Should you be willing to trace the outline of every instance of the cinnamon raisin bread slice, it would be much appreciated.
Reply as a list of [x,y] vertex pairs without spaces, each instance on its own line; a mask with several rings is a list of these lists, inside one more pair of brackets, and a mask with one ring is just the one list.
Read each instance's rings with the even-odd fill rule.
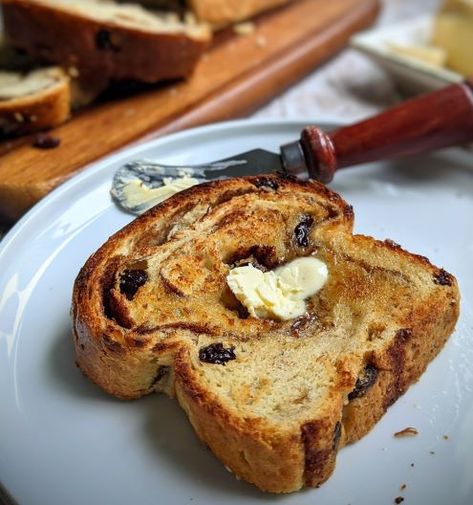
[[0,134],[6,135],[31,133],[56,126],[66,121],[70,114],[71,104],[69,78],[59,67],[50,67],[26,71],[20,71],[0,70]]
[[179,78],[189,76],[210,40],[210,30],[204,25],[182,23],[175,14],[148,11],[138,5],[120,4],[103,0],[3,0],[3,12],[6,36],[11,44],[26,51],[33,56],[74,70],[84,82],[96,82],[100,76],[104,88],[111,80],[135,80],[151,83],[166,79]]
[[[332,474],[338,448],[367,434],[392,403],[421,375],[453,330],[459,312],[459,294],[455,278],[423,257],[408,253],[392,242],[352,234],[353,211],[339,196],[317,182],[299,182],[270,176],[217,181],[193,187],[156,206],[111,237],[86,263],[76,279],[73,297],[73,325],[77,364],[87,376],[109,393],[126,400],[157,391],[176,397],[201,440],[238,476],[269,492],[288,492],[320,484]],[[269,271],[298,257],[315,256],[328,267],[328,279],[320,291],[306,300],[307,312],[295,320],[282,320],[251,317],[230,291],[226,278],[233,268],[247,264]]]

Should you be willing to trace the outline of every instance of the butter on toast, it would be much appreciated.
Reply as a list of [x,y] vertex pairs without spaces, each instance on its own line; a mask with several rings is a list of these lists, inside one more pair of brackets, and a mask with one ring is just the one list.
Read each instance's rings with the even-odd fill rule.
[[[82,371],[107,392],[127,400],[157,391],[176,397],[200,438],[235,475],[269,492],[289,492],[322,483],[332,474],[338,449],[366,434],[400,395],[418,379],[453,331],[459,312],[459,293],[455,278],[423,257],[408,253],[395,243],[352,234],[353,209],[338,195],[317,182],[299,182],[274,176],[263,176],[218,181],[196,186],[164,201],[111,237],[85,264],[75,282],[73,297],[73,326],[77,362]],[[329,273],[324,288],[307,300],[308,314],[295,320],[279,321],[249,317],[229,289],[225,279],[231,267],[249,262],[264,270],[309,254],[325,262]],[[301,237],[301,222],[306,227]]]

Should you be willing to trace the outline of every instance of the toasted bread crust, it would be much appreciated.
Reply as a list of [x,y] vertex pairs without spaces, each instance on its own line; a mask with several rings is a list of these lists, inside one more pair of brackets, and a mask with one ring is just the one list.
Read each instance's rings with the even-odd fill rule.
[[52,69],[57,78],[54,84],[49,87],[34,93],[19,98],[0,101],[0,132],[4,134],[22,134],[31,133],[53,127],[63,123],[69,118],[71,109],[71,103],[69,79],[60,69]]
[[55,6],[26,0],[4,0],[3,11],[5,29],[9,42],[14,46],[26,51],[32,56],[61,65],[66,68],[72,67],[77,70],[82,81],[97,83],[99,75],[105,84],[112,80],[135,80],[152,83],[162,80],[189,76],[209,42],[210,35],[204,31],[199,37],[184,32],[166,33],[159,33],[121,25],[112,21],[101,21],[62,9],[59,4]]
[[[312,202],[319,217],[315,240],[318,252],[326,245],[328,254],[337,254],[332,267],[346,262],[346,273],[339,278],[334,271],[330,299],[349,297],[366,297],[382,276],[400,287],[388,290],[385,298],[376,305],[380,315],[366,328],[366,351],[339,359],[334,357],[335,378],[316,413],[282,423],[274,423],[261,416],[243,415],[241,410],[229,408],[218,391],[202,380],[202,373],[218,365],[201,365],[195,352],[196,344],[202,338],[212,341],[223,339],[222,328],[235,335],[240,324],[248,336],[256,325],[261,333],[245,337],[244,343],[272,331],[280,331],[268,320],[246,320],[224,323],[215,315],[216,321],[189,321],[146,327],[133,321],[136,316],[128,304],[122,304],[114,286],[117,269],[123,268],[123,261],[140,259],[139,247],[143,247],[149,254],[175,238],[175,225],[182,225],[189,213],[205,203],[207,210],[200,214],[196,222],[206,221],[209,212],[214,213],[213,234],[218,234],[223,221],[218,214],[218,208],[233,200],[270,202],[272,197],[256,184],[257,177],[213,182],[189,189],[162,203],[118,232],[87,261],[76,280],[73,297],[73,321],[77,362],[84,373],[109,393],[124,399],[136,398],[156,390],[177,398],[201,440],[239,477],[253,483],[263,490],[277,493],[294,491],[304,486],[317,486],[328,478],[334,469],[338,448],[357,440],[369,431],[394,401],[421,375],[430,361],[440,350],[453,329],[458,316],[459,298],[455,277],[432,265],[426,258],[408,253],[390,241],[382,242],[359,235],[352,236],[353,210],[339,196],[316,182],[298,182],[269,177],[279,185],[277,198],[288,203],[295,194]],[[378,369],[375,382],[365,391],[350,400],[347,395],[355,388],[355,382],[368,364]],[[420,302],[411,298],[403,302],[401,290],[417,275],[422,275],[428,284]],[[403,309],[387,329],[376,325],[390,314],[383,304],[391,301]],[[121,309],[106,316],[104,301],[110,294]],[[232,220],[237,225],[242,202],[230,211],[232,218],[223,225],[230,231]],[[183,292],[163,295],[182,301],[188,285],[182,284]],[[303,344],[306,337],[294,334],[291,341]],[[381,345],[378,333],[387,331],[389,338]],[[225,368],[231,378],[232,363]],[[163,381],[163,370],[170,371]],[[251,234],[255,238],[258,232],[255,228]]]

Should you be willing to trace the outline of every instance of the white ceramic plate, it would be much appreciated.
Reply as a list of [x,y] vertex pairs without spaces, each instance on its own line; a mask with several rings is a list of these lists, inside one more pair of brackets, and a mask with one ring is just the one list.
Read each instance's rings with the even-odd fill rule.
[[421,17],[401,22],[385,27],[385,26],[358,34],[352,37],[350,44],[370,57],[383,67],[397,82],[401,88],[411,93],[434,90],[450,84],[463,81],[464,77],[457,72],[444,68],[438,68],[413,58],[396,53],[389,48],[389,43],[394,43],[403,46],[420,46],[429,44],[433,30],[434,15],[427,15]]
[[[335,474],[320,488],[276,498],[234,478],[195,437],[182,411],[174,401],[158,395],[133,402],[122,402],[107,396],[80,374],[74,365],[69,314],[72,282],[87,257],[113,233],[132,218],[113,207],[108,192],[113,171],[125,161],[143,156],[171,163],[191,163],[209,161],[260,146],[269,150],[297,137],[303,123],[233,122],[184,132],[130,149],[100,162],[54,191],[21,220],[0,245],[0,481],[21,505],[189,504],[202,505],[277,503],[281,505],[328,504],[353,505],[390,504],[397,495],[405,497],[405,503],[465,505],[473,503],[473,319],[472,315],[473,289],[473,160],[469,154],[453,151],[400,163],[382,163],[338,173],[333,187],[355,206],[358,232],[395,240],[410,250],[426,255],[458,277],[463,297],[462,315],[454,335],[421,379],[390,410],[366,438],[340,452]],[[392,434],[408,426],[417,427],[419,436],[395,440]]]

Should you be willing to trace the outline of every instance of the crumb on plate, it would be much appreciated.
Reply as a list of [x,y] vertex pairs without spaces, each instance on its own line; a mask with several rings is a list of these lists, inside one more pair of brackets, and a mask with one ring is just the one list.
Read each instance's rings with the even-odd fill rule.
[[414,436],[418,435],[418,432],[416,428],[412,427],[407,427],[402,430],[398,432],[394,433],[394,437],[399,438],[403,437]]

